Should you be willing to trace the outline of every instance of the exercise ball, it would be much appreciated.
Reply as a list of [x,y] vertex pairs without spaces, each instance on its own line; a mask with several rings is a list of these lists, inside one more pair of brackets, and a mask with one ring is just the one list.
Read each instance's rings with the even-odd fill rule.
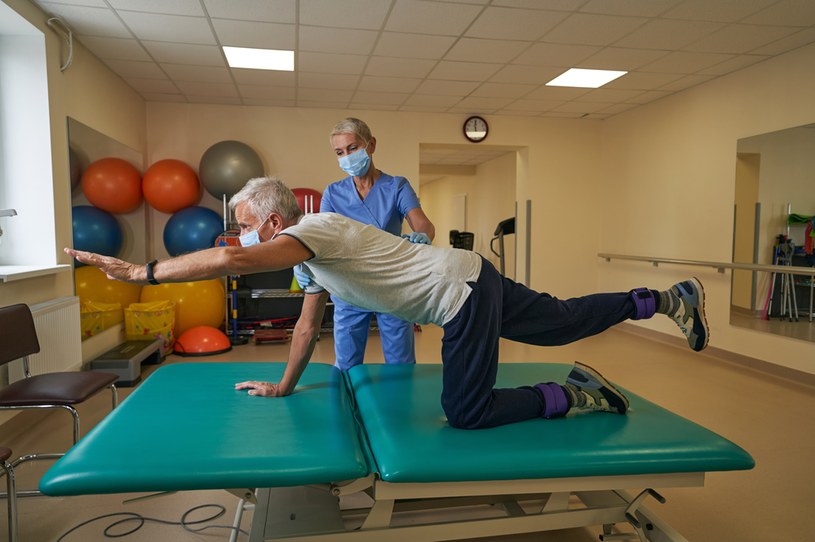
[[321,203],[322,193],[317,190],[309,188],[294,188],[292,191],[302,212],[306,213],[319,212]]
[[146,302],[164,300],[173,301],[176,305],[176,318],[174,330],[175,337],[179,337],[187,330],[193,327],[203,325],[219,327],[224,320],[226,307],[225,290],[221,279],[210,279],[210,280],[176,283],[164,283],[157,285],[146,285],[141,289],[140,302]]
[[110,157],[98,160],[90,164],[82,174],[81,182],[83,191],[89,202],[95,206],[111,213],[121,214],[133,211],[141,204],[142,198],[141,178],[137,169],[127,161],[119,158]]
[[219,354],[229,351],[232,347],[230,340],[222,331],[210,326],[195,326],[182,333],[176,340],[174,346],[174,353],[183,356],[203,356]]
[[116,256],[122,247],[123,237],[122,229],[115,217],[105,211],[92,206],[83,205],[72,207],[73,247],[78,250],[88,251],[110,256]]
[[187,207],[195,205],[200,199],[200,185],[197,175],[191,167],[182,161],[173,159],[165,159],[156,162],[149,167],[143,176],[142,187],[144,197],[150,205],[158,211],[171,214]]
[[218,214],[210,209],[203,207],[194,206],[183,209],[173,214],[165,225],[163,237],[165,247],[169,254],[173,256],[213,247],[216,239],[223,231],[223,220]]
[[95,267],[85,266],[75,269],[75,291],[81,302],[116,303],[120,304],[122,308],[127,308],[130,304],[139,302],[142,285],[129,283],[107,278],[104,272]]
[[263,164],[258,154],[251,147],[239,141],[227,140],[215,144],[205,151],[200,161],[199,168],[199,179],[208,192],[220,200],[225,195],[230,198],[243,187],[248,180],[265,175]]

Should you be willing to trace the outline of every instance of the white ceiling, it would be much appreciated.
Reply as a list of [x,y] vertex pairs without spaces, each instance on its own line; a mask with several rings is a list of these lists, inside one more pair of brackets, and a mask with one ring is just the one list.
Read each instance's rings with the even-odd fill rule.
[[[80,42],[149,101],[154,101],[400,111],[602,119],[689,88],[815,41],[815,0],[31,0],[48,13],[63,18]],[[295,50],[295,72],[276,72],[228,68],[220,45]],[[569,67],[627,70],[628,74],[599,89],[554,88],[543,85]]]

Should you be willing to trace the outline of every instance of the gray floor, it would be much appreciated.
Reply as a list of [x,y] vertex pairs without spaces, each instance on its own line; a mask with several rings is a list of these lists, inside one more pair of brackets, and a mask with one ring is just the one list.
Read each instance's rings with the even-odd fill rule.
[[[618,330],[612,331],[567,347],[543,349],[512,343],[502,344],[501,361],[568,362],[580,360],[592,365],[628,389],[679,414],[705,426],[746,448],[756,458],[757,468],[746,472],[716,473],[709,475],[704,488],[663,490],[668,504],[651,506],[690,541],[802,541],[815,539],[815,418],[815,390],[709,357]],[[133,495],[118,495],[60,498],[39,497],[20,500],[21,540],[38,542],[55,541],[72,527],[101,515],[118,512],[131,512],[175,522],[190,508],[205,504],[223,504],[227,513],[212,524],[231,524],[237,499],[222,490],[180,493],[124,505],[122,501]],[[3,441],[18,453],[65,446],[70,439],[64,413],[52,415],[18,435],[5,435]],[[228,531],[213,528],[203,533],[191,534],[177,526],[149,523],[133,534],[122,539],[131,542],[228,540]],[[286,359],[287,345],[246,345],[220,356],[199,358],[195,361],[280,361]],[[597,540],[598,530],[582,529],[563,532],[509,536],[490,540],[587,542]],[[439,363],[440,329],[430,326],[417,336],[417,354],[422,363]],[[114,520],[96,521],[63,538],[67,542],[94,542],[106,540],[103,530]],[[98,396],[81,409],[85,432],[109,410],[108,397]],[[331,362],[334,353],[330,335],[319,342],[314,358]],[[28,466],[20,468],[21,485],[35,485],[40,467]],[[367,358],[370,362],[382,362],[379,339],[372,335]],[[0,539],[5,536],[5,511],[0,509]],[[190,360],[171,355],[165,363]],[[111,530],[115,534],[131,529],[126,525]],[[244,518],[244,527],[248,529],[251,513]],[[198,519],[209,511],[205,510],[191,516]],[[162,453],[160,443],[156,443],[156,454]]]

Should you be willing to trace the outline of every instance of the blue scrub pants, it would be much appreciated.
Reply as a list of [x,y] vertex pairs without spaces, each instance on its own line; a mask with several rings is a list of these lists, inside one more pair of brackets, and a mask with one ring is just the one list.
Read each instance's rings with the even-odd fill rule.
[[[332,297],[334,304],[334,331],[336,366],[344,371],[363,362],[370,326],[372,312],[364,310]],[[415,363],[414,336],[414,326],[412,322],[408,322],[387,314],[377,313],[376,314],[386,364]]]
[[442,345],[443,377],[442,405],[451,426],[470,429],[492,427],[542,416],[544,406],[542,395],[531,387],[504,389],[493,389],[496,381],[500,338],[541,346],[559,346],[596,334],[635,315],[635,305],[630,292],[591,295],[561,301],[545,293],[538,293],[499,274],[491,263],[482,259],[482,269],[476,282],[470,282],[472,293],[458,314],[444,326]]

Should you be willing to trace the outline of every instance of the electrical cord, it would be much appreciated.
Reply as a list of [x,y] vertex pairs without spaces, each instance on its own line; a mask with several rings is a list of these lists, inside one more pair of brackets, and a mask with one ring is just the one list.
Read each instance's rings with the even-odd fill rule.
[[[193,526],[212,521],[224,515],[226,511],[224,506],[217,504],[205,504],[191,508],[182,514],[180,521],[173,521],[143,516],[137,513],[129,512],[117,512],[94,517],[75,526],[59,537],[56,542],[62,542],[70,534],[87,525],[100,520],[121,516],[127,516],[114,522],[104,529],[103,533],[106,538],[121,538],[135,533],[148,522],[170,525],[178,525],[188,532],[197,533],[210,529],[229,529],[248,536],[249,533],[238,527],[230,525],[208,525],[197,527]],[[192,521],[188,520],[188,516],[194,512],[206,508],[214,508],[218,511],[209,517]],[[130,522],[137,522],[137,525],[129,530],[115,533],[111,530]]]
[[66,70],[71,66],[73,59],[73,33],[66,23],[60,17],[52,17],[46,20],[46,24],[65,41],[68,49],[66,61],[60,65],[60,71],[64,72]]

